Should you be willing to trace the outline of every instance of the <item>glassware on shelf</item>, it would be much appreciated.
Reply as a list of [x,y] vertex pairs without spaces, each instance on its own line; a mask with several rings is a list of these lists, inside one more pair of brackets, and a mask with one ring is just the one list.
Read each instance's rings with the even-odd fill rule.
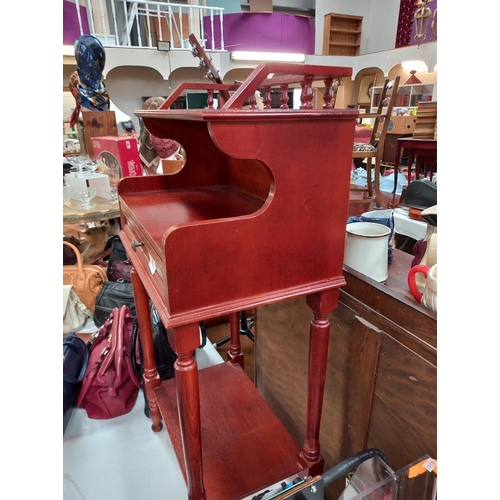
[[107,174],[109,178],[110,189],[109,193],[111,197],[111,201],[114,202],[118,201],[118,189],[117,189],[120,178],[120,173],[119,166],[115,164],[108,165]]
[[92,199],[96,196],[96,192],[91,190],[84,190],[74,193],[73,198],[77,200],[80,204],[82,209],[87,210],[92,209],[98,205],[95,203],[91,203]]
[[110,185],[110,190],[108,193],[111,197],[110,201],[113,203],[118,201],[118,197],[117,186],[113,185]]
[[97,157],[87,156],[86,159],[83,164],[87,171],[93,176],[97,175],[97,172],[99,168],[99,163]]
[[89,156],[87,155],[77,155],[73,156],[69,156],[66,158],[67,160],[72,166],[70,170],[73,172],[77,172],[82,173],[85,169],[85,164],[88,160]]

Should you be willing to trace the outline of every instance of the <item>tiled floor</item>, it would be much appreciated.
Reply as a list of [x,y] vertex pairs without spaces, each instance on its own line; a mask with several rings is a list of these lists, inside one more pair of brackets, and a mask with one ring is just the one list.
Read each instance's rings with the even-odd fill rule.
[[[166,429],[156,434],[151,429],[151,422],[144,414],[144,398],[141,392],[133,409],[129,414],[109,420],[90,420],[83,409],[74,410],[63,438],[63,500],[185,500],[187,496],[187,489]],[[224,361],[209,341],[206,347],[197,350],[197,358],[199,370]]]

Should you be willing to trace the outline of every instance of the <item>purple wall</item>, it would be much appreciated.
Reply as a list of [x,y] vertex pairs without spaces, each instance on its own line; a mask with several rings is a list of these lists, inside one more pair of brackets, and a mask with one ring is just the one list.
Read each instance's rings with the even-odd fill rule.
[[[63,45],[73,45],[80,35],[80,29],[75,4],[67,1],[63,0]],[[84,32],[84,34],[90,34],[86,9],[86,8],[80,5],[80,14]]]
[[[288,14],[274,13],[240,12],[242,13],[225,14],[223,18],[224,26],[224,41],[225,49],[229,51],[241,50],[246,51],[272,51],[314,54],[315,25],[314,19],[303,16],[297,16]],[[215,48],[220,49],[218,45],[220,38],[220,26],[217,16],[214,20],[214,30]],[[206,16],[203,21],[205,33],[211,33],[210,18]],[[206,40],[206,49],[212,49],[212,41]]]

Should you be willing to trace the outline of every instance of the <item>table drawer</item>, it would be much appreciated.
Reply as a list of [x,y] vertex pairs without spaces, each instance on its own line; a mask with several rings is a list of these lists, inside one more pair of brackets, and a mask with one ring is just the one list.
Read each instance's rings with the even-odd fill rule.
[[127,247],[127,254],[129,259],[139,273],[146,273],[152,280],[157,290],[163,293],[163,299],[168,305],[168,293],[166,283],[165,266],[157,251],[148,239],[143,234],[138,227],[133,224],[130,220],[127,220],[123,228],[120,236],[125,245],[131,247],[130,251]]

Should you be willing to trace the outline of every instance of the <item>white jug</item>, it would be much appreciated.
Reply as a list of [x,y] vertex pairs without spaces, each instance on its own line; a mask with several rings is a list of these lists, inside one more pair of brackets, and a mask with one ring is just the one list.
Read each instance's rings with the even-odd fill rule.
[[384,282],[388,277],[388,240],[391,230],[386,226],[378,223],[368,222],[354,222],[346,225],[346,238],[344,260],[345,265],[379,282]]

